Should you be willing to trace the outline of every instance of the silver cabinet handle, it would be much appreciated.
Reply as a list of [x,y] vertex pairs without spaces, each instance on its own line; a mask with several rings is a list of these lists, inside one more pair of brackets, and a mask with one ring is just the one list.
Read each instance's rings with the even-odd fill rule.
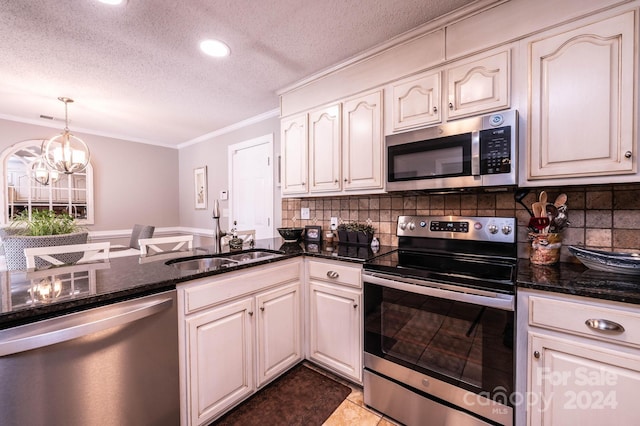
[[624,155],[626,159],[627,158],[631,158],[632,156],[632,152],[630,151],[626,151]]
[[626,330],[622,325],[610,320],[602,319],[589,319],[584,322],[588,327],[594,330],[601,332],[618,334],[622,333]]
[[330,270],[330,271],[327,272],[327,277],[333,279],[337,279],[339,276],[338,272]]
[[[104,307],[104,313],[98,316],[94,312],[103,312],[102,308],[94,308],[101,311],[84,311],[64,317],[55,318],[38,323],[42,331],[36,329],[32,332],[26,332],[22,335],[18,334],[6,340],[0,338],[0,356],[10,355],[71,340],[102,331],[110,328],[127,324],[153,315],[171,307],[173,303],[173,298],[159,300],[131,303],[123,302]],[[96,320],[89,320],[95,315]]]

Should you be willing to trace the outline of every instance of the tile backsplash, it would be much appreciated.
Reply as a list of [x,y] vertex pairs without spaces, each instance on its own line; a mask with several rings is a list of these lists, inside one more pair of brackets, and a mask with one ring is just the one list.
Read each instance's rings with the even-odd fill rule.
[[[451,215],[516,217],[518,225],[518,255],[525,259],[529,254],[528,230],[529,214],[522,206],[515,202],[513,189],[506,192],[454,193],[450,194],[410,193],[401,192],[377,195],[282,199],[282,226],[321,225],[324,231],[329,229],[330,216],[338,217],[341,222],[357,221],[364,222],[370,219],[376,229],[376,234],[382,245],[396,245],[395,227],[398,215]],[[576,261],[567,250],[568,245],[582,245],[592,248],[616,251],[640,252],[640,184],[608,185],[533,188],[523,201],[528,206],[535,202],[540,190],[546,190],[550,203],[561,193],[567,194],[568,215],[571,226],[563,232],[562,261]],[[303,206],[310,209],[310,220],[300,220],[300,210]]]

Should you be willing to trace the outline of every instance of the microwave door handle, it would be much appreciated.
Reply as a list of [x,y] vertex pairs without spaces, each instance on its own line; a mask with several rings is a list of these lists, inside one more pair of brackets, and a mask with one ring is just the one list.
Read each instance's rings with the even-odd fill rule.
[[480,176],[480,131],[473,131],[471,134],[471,176]]

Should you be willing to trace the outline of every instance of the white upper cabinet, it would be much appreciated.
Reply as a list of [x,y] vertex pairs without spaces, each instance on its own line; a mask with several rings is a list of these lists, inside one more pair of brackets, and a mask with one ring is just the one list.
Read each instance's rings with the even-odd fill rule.
[[440,95],[441,91],[440,72],[429,71],[423,74],[395,83],[392,87],[393,97],[393,104],[391,108],[393,123],[393,132],[413,127],[439,123],[441,120],[441,102]]
[[377,91],[345,100],[343,108],[343,144],[342,155],[344,190],[357,190],[382,189],[384,184],[383,177],[383,157],[384,143],[382,125],[382,90]]
[[309,113],[309,166],[310,192],[340,191],[341,165],[341,123],[340,104],[335,104]]
[[[507,108],[510,106],[510,50],[502,50],[488,54],[484,54],[453,63],[443,68],[433,69],[391,84],[391,104],[386,113],[391,116],[391,120],[387,119],[387,124],[391,129],[387,128],[387,133],[403,131],[407,129],[438,124],[445,120],[451,120]],[[447,83],[441,82],[444,74]]]
[[384,139],[382,121],[382,90],[377,90],[352,97],[331,105],[316,109],[303,115],[282,120],[281,127],[282,162],[282,195],[302,196],[333,195],[356,192],[360,193],[381,192],[384,185],[383,175],[384,171],[383,159]]
[[308,170],[308,145],[307,122],[307,113],[294,117],[282,120],[281,125],[281,182],[283,194],[303,194],[307,192]]
[[447,118],[453,119],[506,108],[510,106],[510,98],[509,51],[504,51],[493,55],[462,63],[446,70],[447,78],[448,92]]
[[[534,38],[527,42],[530,89],[527,156],[528,180],[569,178],[565,183],[578,183],[574,178],[635,174],[638,165],[634,139],[634,122],[637,118],[634,105],[634,98],[638,89],[635,77],[637,69],[635,21],[635,11],[626,13],[583,26],[572,25]],[[601,179],[600,183],[610,183],[610,179]],[[592,180],[587,183],[599,183]]]

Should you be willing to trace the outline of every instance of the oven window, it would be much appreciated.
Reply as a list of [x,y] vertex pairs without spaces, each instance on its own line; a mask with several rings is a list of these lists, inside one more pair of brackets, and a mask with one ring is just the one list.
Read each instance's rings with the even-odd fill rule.
[[365,283],[365,350],[377,356],[474,392],[501,393],[501,401],[505,394],[509,395],[513,389],[513,326],[514,312],[401,291]]
[[406,144],[392,146],[388,148],[389,181],[396,181],[461,176],[467,176],[471,174],[470,159],[471,133],[458,135]]

